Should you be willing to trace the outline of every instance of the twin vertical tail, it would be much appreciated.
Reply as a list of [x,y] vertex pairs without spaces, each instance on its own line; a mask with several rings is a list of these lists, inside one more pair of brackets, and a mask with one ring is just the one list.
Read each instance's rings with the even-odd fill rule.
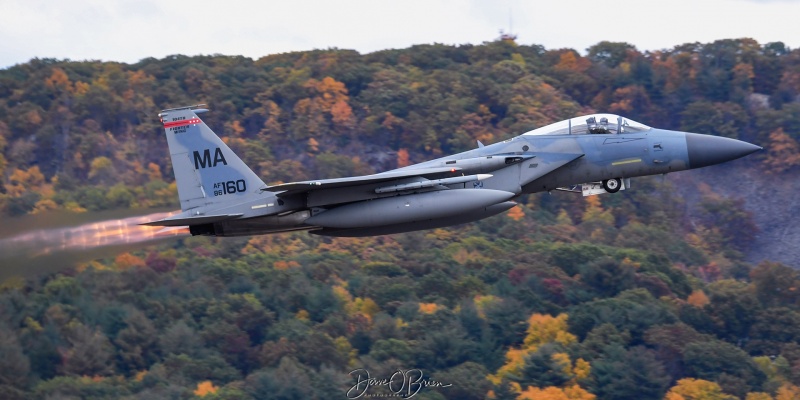
[[182,211],[197,209],[205,212],[210,211],[222,205],[229,206],[245,201],[257,196],[266,185],[197,115],[209,111],[201,105],[162,110],[159,116],[164,126],[176,181]]

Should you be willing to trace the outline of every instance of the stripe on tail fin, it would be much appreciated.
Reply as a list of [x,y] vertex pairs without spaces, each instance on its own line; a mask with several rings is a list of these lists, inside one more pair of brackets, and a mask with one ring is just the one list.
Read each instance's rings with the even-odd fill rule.
[[258,195],[265,184],[197,115],[208,110],[197,105],[186,107],[163,110],[159,115],[165,129],[182,211],[204,207],[203,211],[209,211],[220,206],[228,206],[248,200]]

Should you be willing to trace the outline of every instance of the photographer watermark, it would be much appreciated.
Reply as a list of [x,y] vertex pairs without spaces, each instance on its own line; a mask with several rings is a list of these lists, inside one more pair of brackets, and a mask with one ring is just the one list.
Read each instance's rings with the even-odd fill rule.
[[[444,388],[451,387],[453,384],[445,383],[424,377],[423,373],[420,369],[400,370],[395,371],[392,375],[387,378],[383,378],[371,377],[369,371],[363,368],[359,368],[350,372],[350,376],[355,379],[355,383],[346,393],[348,399],[356,399],[364,397],[393,397],[409,399],[415,396],[421,389],[431,387]],[[373,389],[371,393],[369,389]]]

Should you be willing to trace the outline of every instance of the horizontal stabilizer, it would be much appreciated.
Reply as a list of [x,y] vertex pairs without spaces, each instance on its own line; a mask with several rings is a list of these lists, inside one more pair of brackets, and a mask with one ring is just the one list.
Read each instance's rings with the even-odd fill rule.
[[241,217],[244,214],[227,214],[223,215],[210,215],[206,216],[204,215],[200,216],[176,218],[166,218],[164,219],[140,224],[140,225],[155,226],[166,226],[170,227],[175,226],[186,226],[204,224],[218,222],[225,220]]

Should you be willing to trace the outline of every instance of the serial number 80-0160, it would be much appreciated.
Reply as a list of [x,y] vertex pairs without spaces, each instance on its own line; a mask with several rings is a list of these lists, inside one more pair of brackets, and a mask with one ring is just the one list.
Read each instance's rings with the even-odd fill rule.
[[238,179],[240,180],[232,181],[220,182],[214,183],[214,196],[218,196],[235,193],[244,192],[246,191],[246,182],[242,179]]

